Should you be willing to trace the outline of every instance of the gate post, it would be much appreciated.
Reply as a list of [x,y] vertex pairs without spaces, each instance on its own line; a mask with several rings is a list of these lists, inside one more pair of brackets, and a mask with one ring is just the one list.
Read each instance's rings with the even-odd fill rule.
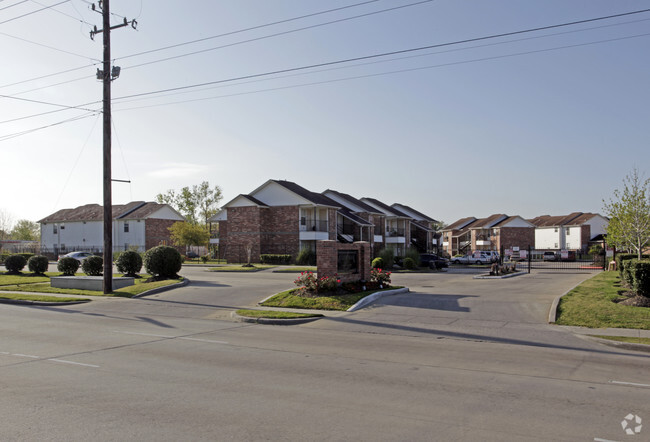
[[531,272],[532,256],[532,249],[530,245],[528,247],[528,274],[532,273]]

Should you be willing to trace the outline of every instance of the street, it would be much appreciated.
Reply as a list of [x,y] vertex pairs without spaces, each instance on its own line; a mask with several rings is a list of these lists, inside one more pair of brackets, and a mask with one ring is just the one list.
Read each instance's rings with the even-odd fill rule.
[[0,370],[3,387],[0,410],[5,418],[2,440],[466,440],[474,441],[537,440],[649,440],[647,429],[628,437],[621,425],[628,413],[650,421],[650,354],[609,348],[546,322],[551,301],[591,275],[587,273],[535,273],[506,280],[474,280],[469,274],[393,274],[393,284],[409,286],[412,293],[383,298],[368,308],[353,313],[337,312],[313,323],[291,327],[241,324],[229,318],[234,308],[250,306],[270,294],[290,288],[295,275],[267,271],[251,274],[211,273],[202,268],[184,267],[182,274],[192,281],[189,286],[140,299],[100,298],[88,304],[50,307],[25,307],[0,304]]

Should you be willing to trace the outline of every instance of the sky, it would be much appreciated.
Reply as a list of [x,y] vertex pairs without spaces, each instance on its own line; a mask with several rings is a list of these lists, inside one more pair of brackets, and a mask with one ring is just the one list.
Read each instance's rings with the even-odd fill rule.
[[[603,200],[609,200],[634,168],[649,178],[650,150],[650,11],[565,26],[557,25],[650,9],[650,1],[548,0],[541,2],[514,0],[328,0],[196,0],[192,1],[110,0],[113,25],[136,19],[137,25],[111,31],[111,57],[122,73],[112,83],[112,178],[131,182],[113,182],[112,204],[154,200],[157,194],[206,181],[223,189],[223,205],[238,195],[249,193],[269,179],[290,180],[316,192],[332,189],[352,195],[405,204],[448,224],[466,216],[486,217],[497,212],[531,218],[544,214],[561,215],[577,211],[603,213]],[[102,16],[85,0],[0,0],[0,211],[17,219],[39,220],[58,210],[102,201],[102,83],[95,78],[102,58],[102,34],[89,38],[94,24],[101,30]]]

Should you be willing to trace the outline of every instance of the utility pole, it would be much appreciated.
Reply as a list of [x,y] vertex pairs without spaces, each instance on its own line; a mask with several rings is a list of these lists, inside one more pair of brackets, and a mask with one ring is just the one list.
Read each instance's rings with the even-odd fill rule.
[[130,25],[135,29],[137,24],[136,20],[128,21],[125,17],[123,23],[110,27],[110,0],[99,0],[98,4],[101,11],[97,11],[94,3],[91,9],[102,14],[103,29],[99,30],[95,27],[90,33],[91,40],[98,33],[103,33],[103,70],[97,70],[97,78],[102,80],[103,84],[103,237],[104,241],[103,260],[103,293],[108,294],[112,292],[112,220],[112,197],[111,146],[111,81],[119,76],[120,68],[115,65],[111,70],[110,30]]

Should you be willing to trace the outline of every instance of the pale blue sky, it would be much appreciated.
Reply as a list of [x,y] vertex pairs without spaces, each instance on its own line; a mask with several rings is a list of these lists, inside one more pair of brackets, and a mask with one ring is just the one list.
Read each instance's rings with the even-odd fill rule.
[[[650,13],[355,62],[126,99],[122,97],[383,53],[465,40],[650,8],[650,1],[549,0],[544,2],[522,1],[436,0],[415,5],[416,0],[383,0],[146,54],[136,54],[363,2],[359,1],[273,0],[191,1],[111,0],[111,12],[138,21],[137,31],[127,27],[112,32],[112,56],[123,73],[113,84],[113,178],[132,180],[132,184],[113,184],[113,203],[120,204],[135,200],[153,200],[156,194],[206,180],[223,188],[224,203],[241,193],[248,193],[268,179],[288,179],[316,192],[330,188],[353,195],[406,204],[448,224],[462,217],[503,213],[531,218],[543,214],[561,215],[576,211],[602,212],[602,203],[634,167],[647,174],[650,139]],[[61,0],[4,0],[0,2],[0,164],[2,183],[0,209],[19,219],[38,220],[59,209],[102,202],[101,115],[93,116],[15,137],[9,136],[87,114],[86,110],[71,110],[6,122],[59,108],[24,99],[94,110],[101,108],[101,89],[93,64],[102,56],[101,35],[89,40],[90,23],[101,27],[101,17],[83,0],[72,0],[50,9],[15,18]],[[13,84],[72,69],[78,70],[18,84]]]

